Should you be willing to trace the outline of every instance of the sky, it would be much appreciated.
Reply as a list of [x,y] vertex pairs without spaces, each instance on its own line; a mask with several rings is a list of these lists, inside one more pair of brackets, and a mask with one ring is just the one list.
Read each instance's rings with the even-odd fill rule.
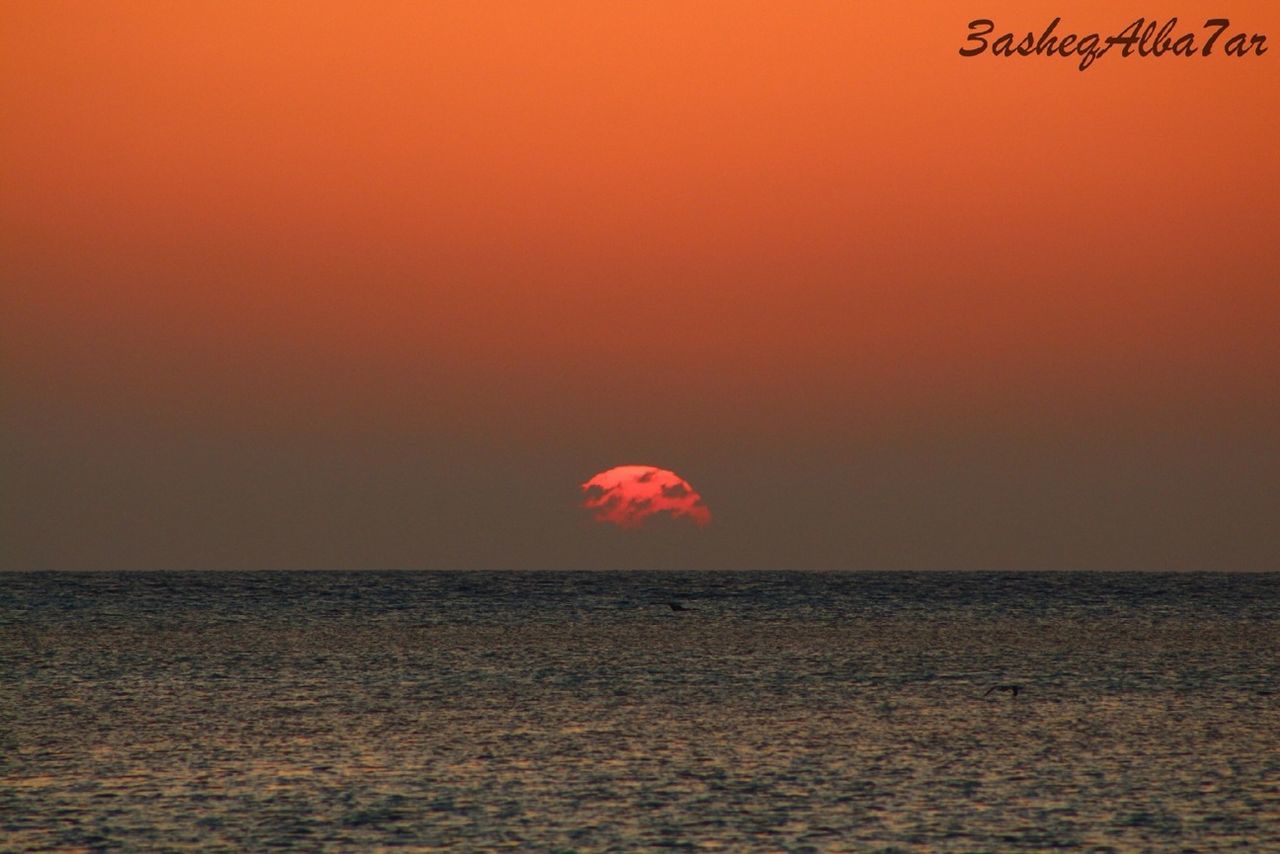
[[[0,569],[423,569],[1280,570],[1280,4],[1269,2],[626,2],[8,2],[0,10]],[[1009,30],[1116,34],[1140,16],[1179,17],[1179,33],[1217,16],[1272,42],[1263,57],[1103,57],[1085,72],[1065,58],[960,56],[972,18]],[[650,531],[598,524],[580,506],[584,481],[618,464],[669,468],[701,494],[714,521]]]

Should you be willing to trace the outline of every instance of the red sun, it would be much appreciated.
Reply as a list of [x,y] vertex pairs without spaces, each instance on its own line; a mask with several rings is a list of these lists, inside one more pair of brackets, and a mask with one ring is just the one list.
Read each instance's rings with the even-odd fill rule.
[[640,528],[653,517],[677,520],[686,519],[701,527],[711,523],[711,514],[701,496],[683,479],[671,471],[650,466],[627,465],[612,468],[595,475],[581,486],[584,498],[582,506],[593,513],[595,521],[625,528]]

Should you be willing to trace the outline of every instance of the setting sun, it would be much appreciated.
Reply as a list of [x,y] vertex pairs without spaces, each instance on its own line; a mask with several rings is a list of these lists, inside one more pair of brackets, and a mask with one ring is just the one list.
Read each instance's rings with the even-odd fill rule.
[[641,528],[651,519],[689,520],[701,528],[711,522],[711,514],[704,500],[687,482],[671,471],[649,466],[625,465],[612,468],[596,475],[582,485],[584,498],[583,507],[593,512],[595,521],[612,524],[625,528]]

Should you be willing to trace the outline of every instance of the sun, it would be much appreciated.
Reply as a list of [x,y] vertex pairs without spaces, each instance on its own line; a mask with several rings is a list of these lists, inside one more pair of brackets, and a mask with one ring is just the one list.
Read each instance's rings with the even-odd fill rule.
[[690,522],[701,528],[711,523],[711,513],[704,500],[688,482],[671,471],[653,466],[639,465],[623,465],[598,473],[581,485],[583,496],[582,507],[592,512],[594,521],[631,529],[643,528],[652,519],[665,519]]

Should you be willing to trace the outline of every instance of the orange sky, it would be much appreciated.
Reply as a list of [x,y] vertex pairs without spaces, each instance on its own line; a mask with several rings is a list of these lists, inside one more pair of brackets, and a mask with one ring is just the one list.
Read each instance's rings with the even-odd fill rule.
[[[624,461],[671,467],[698,485],[718,520],[693,563],[723,566],[765,553],[765,563],[844,567],[1280,568],[1274,517],[1280,436],[1280,132],[1280,5],[1271,2],[701,3],[594,3],[6,3],[0,13],[0,376],[5,390],[7,567],[625,565],[632,546],[582,534],[572,513],[575,487],[593,472]],[[1104,58],[1082,74],[1069,59],[958,57],[970,18],[993,17],[998,29],[1114,32],[1152,12],[1195,30],[1211,16],[1275,41],[1263,58]]]

